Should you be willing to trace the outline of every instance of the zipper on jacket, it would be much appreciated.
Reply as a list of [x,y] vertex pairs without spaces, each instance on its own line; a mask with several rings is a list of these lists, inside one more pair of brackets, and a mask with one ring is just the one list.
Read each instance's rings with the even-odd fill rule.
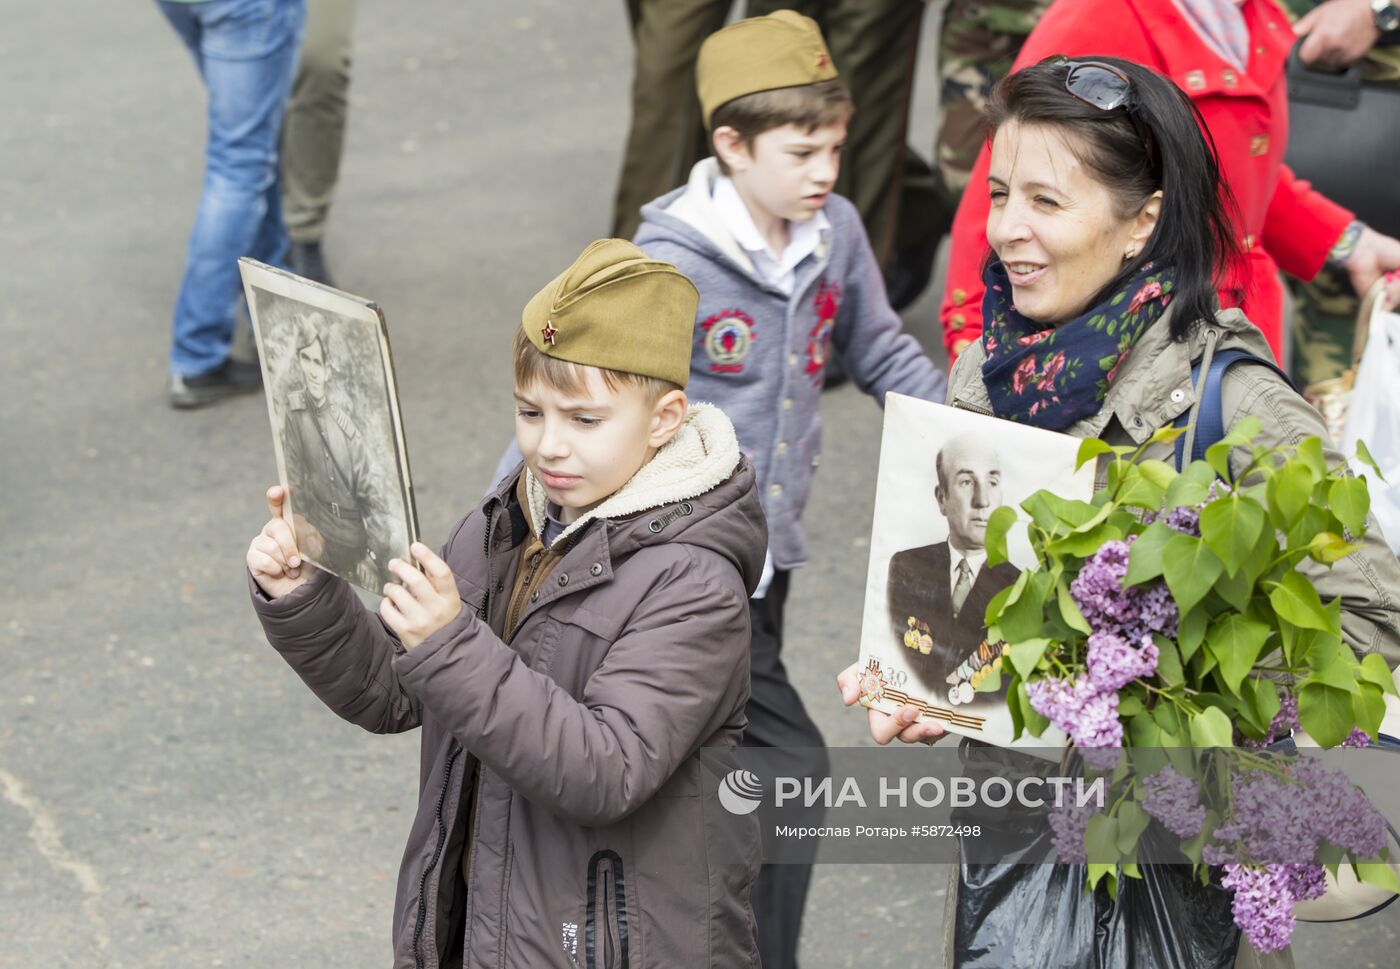
[[488,622],[488,604],[490,599],[492,584],[494,580],[491,565],[492,560],[490,550],[495,511],[494,506],[488,506],[489,510],[486,519],[486,527],[484,531],[483,546],[483,557],[487,564],[487,574],[486,593],[483,597],[481,605],[478,610],[479,618],[484,622]]
[[426,913],[425,889],[427,880],[440,859],[447,835],[447,831],[443,818],[443,810],[453,767],[463,748],[454,741],[450,747],[436,806],[435,817],[438,830],[437,842],[432,856],[420,877],[416,923],[412,942],[416,969],[423,969],[424,961],[420,946],[421,938],[425,923]]
[[585,935],[586,969],[629,969],[629,931],[624,874],[621,856],[609,849],[602,849],[593,855],[589,862]]

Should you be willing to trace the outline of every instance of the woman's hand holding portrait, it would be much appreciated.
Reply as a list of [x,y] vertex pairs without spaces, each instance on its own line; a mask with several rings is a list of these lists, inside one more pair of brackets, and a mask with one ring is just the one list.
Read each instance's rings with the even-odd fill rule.
[[[948,735],[943,727],[935,722],[916,722],[920,711],[914,704],[906,704],[894,715],[868,707],[869,729],[872,737],[879,745],[886,745],[896,738],[905,743],[916,743],[933,744]],[[861,664],[858,660],[837,676],[837,684],[845,706],[852,706],[860,700],[860,676]]]

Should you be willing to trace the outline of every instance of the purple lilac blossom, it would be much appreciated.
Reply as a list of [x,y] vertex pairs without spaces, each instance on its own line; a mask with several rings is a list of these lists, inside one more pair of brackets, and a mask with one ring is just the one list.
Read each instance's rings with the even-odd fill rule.
[[1170,765],[1143,781],[1145,796],[1142,802],[1145,809],[1171,832],[1183,838],[1190,838],[1199,834],[1205,821],[1206,809],[1198,803],[1198,788],[1195,780],[1179,773]]
[[1199,518],[1199,510],[1190,506],[1179,506],[1169,511],[1162,518],[1163,523],[1175,531],[1195,537],[1200,537]]
[[1280,708],[1271,722],[1266,743],[1271,743],[1278,738],[1286,735],[1299,726],[1298,715],[1298,698],[1291,694],[1287,694],[1280,698]]
[[1054,807],[1047,820],[1052,830],[1052,844],[1060,862],[1071,864],[1087,864],[1085,834],[1089,820],[1099,810],[1089,805],[1073,805],[1067,801]]
[[1370,745],[1370,737],[1361,727],[1355,727],[1343,741],[1340,746],[1348,748],[1364,748]]
[[1123,580],[1127,572],[1130,546],[1136,535],[1127,540],[1107,542],[1087,560],[1071,585],[1072,596],[1086,619],[1094,629],[1115,632],[1134,642],[1154,632],[1170,636],[1176,636],[1178,615],[1176,605],[1164,583],[1159,580],[1145,586],[1123,587]]
[[1261,953],[1277,952],[1288,945],[1296,923],[1293,913],[1294,898],[1289,891],[1290,879],[1280,866],[1251,866],[1226,864],[1222,884],[1234,892],[1232,905],[1234,920],[1254,948]]
[[1363,859],[1377,856],[1386,845],[1388,832],[1385,819],[1341,770],[1327,768],[1313,758],[1301,757],[1292,763],[1292,782],[1267,771],[1248,771],[1232,780],[1232,810],[1230,820],[1216,828],[1203,860],[1214,865],[1242,857],[1263,864],[1312,864],[1320,841],[1326,841]]
[[1122,637],[1105,630],[1100,630],[1090,635],[1087,644],[1086,666],[1089,678],[1100,691],[1116,691],[1139,677],[1151,676],[1156,670],[1159,657],[1158,648],[1150,637],[1143,637],[1140,648],[1136,648]]
[[1237,851],[1225,855],[1226,861],[1246,858],[1259,863],[1272,864],[1312,862],[1319,843],[1307,797],[1300,786],[1264,771],[1250,771],[1234,778],[1232,782],[1232,809],[1230,819],[1215,829],[1212,839],[1225,844],[1235,844]]
[[1103,772],[1113,770],[1118,765],[1122,752],[1121,747],[1105,747],[1101,748],[1080,748],[1079,752],[1086,764],[1093,770]]
[[1322,897],[1326,890],[1326,870],[1322,864],[1299,864],[1282,866],[1285,870],[1288,878],[1288,891],[1296,901],[1313,900]]
[[1115,692],[1101,692],[1088,677],[1080,677],[1071,684],[1055,678],[1047,678],[1027,684],[1027,692],[1032,708],[1068,734],[1076,746],[1083,748],[1121,747],[1123,743],[1123,729],[1117,715],[1119,698]]
[[1317,836],[1362,858],[1372,858],[1380,854],[1388,842],[1388,826],[1385,818],[1342,770],[1323,766],[1321,762],[1311,758],[1300,758],[1293,772],[1295,778],[1303,782],[1306,793],[1299,798],[1306,801]]

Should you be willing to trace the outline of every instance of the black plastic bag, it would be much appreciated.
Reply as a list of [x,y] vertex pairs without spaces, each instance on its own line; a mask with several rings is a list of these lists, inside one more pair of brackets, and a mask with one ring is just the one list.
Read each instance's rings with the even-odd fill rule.
[[[1233,969],[1241,937],[1232,914],[1233,893],[1219,885],[1214,874],[1210,885],[1201,885],[1189,865],[1139,865],[1142,879],[1118,876],[1116,901],[1101,882],[1093,893],[1087,893],[1085,865],[1059,863],[1043,813],[1011,805],[993,811],[981,808],[959,820],[980,825],[985,842],[963,844],[963,857],[986,862],[989,845],[995,848],[995,863],[964,862],[959,867],[948,914],[952,935],[947,969]],[[968,742],[959,747],[965,773],[1015,776],[1050,770],[1050,764],[1014,751]],[[1142,836],[1143,857],[1183,857],[1175,848],[1179,842],[1154,822]]]
[[949,899],[953,929],[951,969],[1232,969],[1240,943],[1240,932],[1233,922],[1230,892],[1217,885],[1202,886],[1193,876],[1190,866],[1141,865],[1142,879],[1120,877],[1116,902],[1102,884],[1091,894],[1086,892],[1084,865],[1006,863],[991,865],[960,865],[955,899]]

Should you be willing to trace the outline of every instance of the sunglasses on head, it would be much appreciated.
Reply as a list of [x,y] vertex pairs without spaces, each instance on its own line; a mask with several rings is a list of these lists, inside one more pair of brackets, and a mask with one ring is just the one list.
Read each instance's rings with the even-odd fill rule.
[[1065,89],[1073,97],[1102,111],[1110,111],[1116,108],[1129,106],[1132,90],[1130,78],[1115,66],[1099,61],[1075,61],[1063,55],[1054,55],[1041,62],[1042,65],[1064,65],[1068,67],[1065,79]]

